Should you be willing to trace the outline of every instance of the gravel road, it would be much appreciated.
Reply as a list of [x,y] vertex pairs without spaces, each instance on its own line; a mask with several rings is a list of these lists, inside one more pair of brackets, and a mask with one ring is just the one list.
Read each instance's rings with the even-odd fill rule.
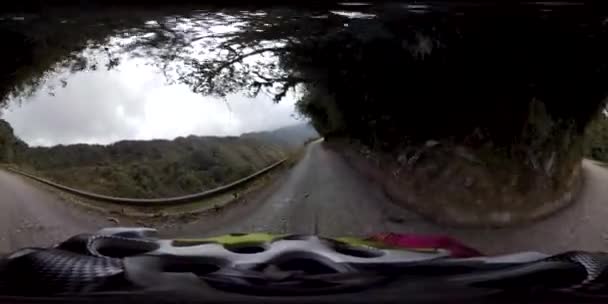
[[[608,186],[608,170],[590,161],[582,161],[585,181],[582,192],[576,203],[546,220],[522,227],[503,229],[463,229],[443,228],[427,221],[415,214],[393,205],[379,188],[356,172],[336,152],[325,148],[322,142],[310,144],[301,160],[292,168],[250,197],[245,198],[246,202],[237,204],[219,212],[200,216],[185,223],[175,219],[156,225],[163,237],[198,237],[236,232],[315,233],[331,236],[364,236],[379,232],[394,232],[450,235],[489,254],[496,254],[517,251],[539,251],[550,253],[572,250],[608,251]],[[61,200],[54,194],[21,177],[0,170],[0,251],[9,251],[20,247],[48,245],[78,233],[94,231],[100,227],[113,225],[103,216],[83,210]]]
[[20,176],[0,170],[0,253],[6,253],[23,247],[40,246],[48,246],[79,233],[94,231],[109,223],[104,217],[83,210],[60,200],[55,194],[37,186],[32,182]]
[[309,145],[304,157],[292,170],[248,203],[215,215],[205,216],[194,222],[163,231],[168,236],[186,236],[190,237],[240,232],[263,231],[277,233],[317,233],[330,236],[363,236],[379,232],[393,232],[427,234],[437,234],[451,236],[488,254],[497,254],[518,251],[536,251],[555,253],[571,250],[608,251],[608,170],[588,160],[583,161],[583,176],[585,180],[581,194],[573,205],[545,220],[515,228],[491,229],[462,229],[441,227],[399,207],[393,205],[380,189],[357,173],[335,152],[325,148],[322,142]]
[[[370,185],[367,180],[354,172],[335,151],[325,149],[321,143],[314,143],[307,146],[305,155],[295,166],[277,181],[248,202],[216,215],[206,216],[195,222],[175,227],[175,230],[167,230],[165,234],[188,236],[213,235],[235,232],[248,232],[261,231],[275,233],[302,233],[307,234],[316,233],[330,236],[363,235],[390,230],[394,227],[387,218],[396,207],[386,203],[387,199],[381,190]],[[400,210],[408,218],[419,218],[414,214]]]

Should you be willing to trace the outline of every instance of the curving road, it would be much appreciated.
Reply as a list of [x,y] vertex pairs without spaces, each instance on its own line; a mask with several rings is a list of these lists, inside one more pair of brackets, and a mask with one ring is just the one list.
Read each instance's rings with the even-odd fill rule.
[[[217,215],[204,216],[189,224],[176,225],[171,228],[161,230],[168,236],[189,236],[214,235],[235,232],[264,231],[278,233],[317,233],[330,236],[345,235],[363,236],[379,232],[392,232],[447,235],[456,238],[489,254],[497,254],[516,251],[540,251],[548,253],[556,253],[571,250],[608,251],[608,186],[608,171],[591,161],[583,160],[583,174],[585,181],[581,194],[573,205],[545,220],[533,224],[515,228],[491,229],[467,229],[445,228],[432,223],[413,213],[392,204],[380,188],[358,174],[334,151],[325,148],[321,142],[308,145],[304,158],[285,176],[245,204],[236,206]],[[398,223],[389,219],[399,219]]]
[[[364,178],[353,171],[338,154],[323,147],[322,143],[317,142],[308,145],[304,157],[284,176],[244,204],[240,204],[216,215],[208,215],[193,223],[179,226],[165,231],[167,235],[197,236],[203,235],[214,235],[235,232],[247,232],[260,231],[276,233],[316,233],[333,236],[342,235],[363,235],[390,230],[396,227],[388,219],[389,215],[394,214],[396,207],[389,204],[387,198],[379,188],[373,186]],[[415,219],[420,219],[417,215],[400,210],[404,217]]]
[[[302,159],[269,185],[237,204],[230,206],[218,213],[199,216],[186,223],[180,218],[167,219],[160,223],[147,223],[157,227],[164,237],[197,237],[235,232],[314,233],[333,236],[340,235],[366,236],[373,233],[390,231],[394,232],[450,235],[489,254],[531,250],[552,253],[576,249],[608,251],[608,190],[608,171],[590,161],[583,161],[585,183],[582,193],[575,204],[546,220],[527,226],[505,229],[459,229],[443,228],[427,221],[417,215],[392,204],[379,187],[358,174],[335,152],[324,147],[322,141],[308,145]],[[93,231],[100,227],[112,225],[105,217],[87,212],[59,200],[56,195],[21,177],[0,170],[0,252],[26,246],[47,245],[77,233]],[[128,225],[129,221],[122,220],[121,224]]]

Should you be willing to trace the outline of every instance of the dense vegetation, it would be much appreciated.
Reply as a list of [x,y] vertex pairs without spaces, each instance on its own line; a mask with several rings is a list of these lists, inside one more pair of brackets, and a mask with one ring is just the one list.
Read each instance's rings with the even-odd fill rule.
[[[50,147],[26,147],[22,145],[17,153],[10,154],[12,161],[24,169],[63,184],[97,193],[117,196],[150,198],[174,196],[199,192],[217,187],[246,176],[288,156],[306,141],[317,136],[316,132],[309,125],[298,125],[267,132],[249,133],[239,137],[204,137],[196,136],[180,137],[173,140],[121,141],[107,146],[82,144]],[[13,151],[8,144],[1,144],[3,150]],[[12,136],[0,136],[1,140]]]
[[585,155],[590,158],[604,162],[608,162],[608,118],[604,112],[599,114],[595,120],[591,123],[587,130],[587,134],[585,142]]
[[18,138],[14,136],[13,130],[9,123],[5,121],[0,119],[0,163],[10,163],[15,162],[17,157],[27,146],[27,145]]
[[[451,139],[477,147],[488,144],[509,150],[510,157],[525,160],[532,156],[543,162],[564,141],[581,135],[587,124],[600,108],[608,89],[604,81],[608,75],[607,63],[605,59],[607,31],[600,18],[578,11],[553,10],[552,14],[542,15],[535,9],[526,9],[496,11],[491,8],[483,7],[476,10],[466,10],[463,15],[441,12],[418,15],[397,16],[383,11],[385,18],[357,21],[355,25],[338,29],[326,36],[325,42],[309,46],[307,62],[297,62],[299,68],[306,64],[306,71],[324,71],[323,81],[314,88],[313,94],[320,90],[332,98],[308,98],[301,108],[320,125],[329,121],[336,130],[325,128],[324,133],[345,132],[371,146],[390,150],[401,145],[424,142],[429,139]],[[510,21],[515,14],[519,16],[517,24]],[[321,77],[307,76],[313,80]]]

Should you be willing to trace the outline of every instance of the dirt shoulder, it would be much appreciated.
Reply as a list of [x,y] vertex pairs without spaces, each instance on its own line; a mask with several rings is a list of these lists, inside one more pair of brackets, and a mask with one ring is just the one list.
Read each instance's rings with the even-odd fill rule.
[[432,221],[443,225],[463,227],[502,227],[516,225],[541,219],[551,215],[571,204],[580,192],[582,185],[581,165],[576,165],[556,183],[550,178],[544,178],[543,173],[533,175],[527,171],[487,164],[462,147],[444,147],[439,143],[433,142],[405,160],[367,149],[345,139],[335,139],[326,143],[328,147],[340,153],[355,170],[380,186],[388,197],[395,203],[419,214]]

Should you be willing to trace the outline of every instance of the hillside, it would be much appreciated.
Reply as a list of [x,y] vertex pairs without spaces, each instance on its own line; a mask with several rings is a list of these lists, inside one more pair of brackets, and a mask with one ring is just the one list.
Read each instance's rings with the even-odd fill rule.
[[90,145],[86,144],[62,145],[51,147],[29,147],[19,154],[15,162],[21,167],[38,175],[69,186],[97,193],[125,197],[148,198],[174,196],[198,192],[217,187],[248,175],[286,157],[311,137],[311,127],[303,124],[266,132],[251,133],[236,137],[189,136],[177,138],[173,140],[122,141],[108,145]]
[[319,135],[315,129],[315,128],[308,124],[297,124],[299,125],[288,126],[271,131],[247,133],[240,136],[243,138],[248,138],[260,140],[265,142],[279,145],[291,148],[296,148],[302,145],[303,141],[319,138]]

